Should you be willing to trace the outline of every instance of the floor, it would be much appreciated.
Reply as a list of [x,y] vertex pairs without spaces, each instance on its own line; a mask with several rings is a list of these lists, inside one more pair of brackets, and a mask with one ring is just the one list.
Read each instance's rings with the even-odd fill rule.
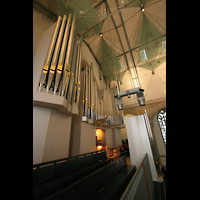
[[[131,165],[131,163],[130,156],[126,156],[126,161],[127,165]],[[113,161],[117,160],[120,156],[121,155],[116,155],[118,156],[111,156],[112,159],[113,157]]]
[[130,155],[129,158],[127,155],[126,158],[127,165],[131,165]]

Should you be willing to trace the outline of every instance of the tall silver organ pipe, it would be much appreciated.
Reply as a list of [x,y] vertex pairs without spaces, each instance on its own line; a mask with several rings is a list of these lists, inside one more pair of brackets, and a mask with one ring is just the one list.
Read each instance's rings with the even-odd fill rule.
[[94,80],[94,115],[92,116],[94,116],[93,120],[97,120],[98,118],[97,106],[98,104],[97,99],[98,101],[97,90],[97,86],[95,78]]
[[89,65],[88,72],[88,116],[89,120],[91,117],[90,113],[91,109],[91,68]]
[[53,52],[56,42],[57,37],[59,30],[62,18],[59,16],[57,21],[56,26],[54,30],[54,32],[52,37],[51,42],[49,46],[48,53],[47,51],[46,58],[44,64],[41,78],[40,83],[39,90],[40,92],[46,78],[47,73],[49,68],[50,63]]
[[75,27],[76,13],[74,13],[73,16],[71,28],[70,33],[67,49],[67,53],[66,53],[64,69],[63,74],[63,83],[62,92],[62,96],[64,96],[65,90],[65,88],[66,90],[69,82],[70,72],[70,65],[72,57],[73,49],[73,39],[75,35]]
[[82,45],[82,42],[80,42],[79,51],[79,60],[78,69],[77,84],[77,90],[76,101],[75,99],[76,103],[76,108],[78,108],[80,96],[80,92],[81,84],[80,86],[81,74],[81,67],[82,53],[81,49]]
[[56,44],[56,45],[53,56],[51,63],[50,71],[49,74],[48,81],[46,89],[46,93],[47,93],[51,84],[54,74],[58,59],[59,52],[61,44],[64,31],[67,17],[66,18],[66,14],[65,16],[64,14],[61,26],[58,37]]
[[83,98],[82,103],[83,103],[82,106],[82,116],[85,116],[85,105],[86,99],[85,101],[86,95],[86,69],[84,69],[83,74],[83,87],[82,100]]
[[85,92],[85,96],[86,94],[85,99],[85,113],[87,117],[88,115],[88,95],[89,91],[88,90],[89,86],[88,81],[88,68],[90,67],[86,66],[86,83],[85,90],[86,88]]
[[75,36],[73,39],[73,51],[71,63],[70,74],[69,85],[67,93],[67,96],[68,94],[67,99],[69,104],[72,105],[72,97],[74,82],[74,78],[76,63],[77,48],[76,41],[77,43],[76,33]]
[[74,85],[72,95],[72,104],[74,104],[76,99],[76,93],[78,86],[77,82],[78,78],[79,63],[79,59],[80,49],[80,43],[78,43],[77,46],[77,54],[75,66],[74,79]]
[[94,105],[94,82],[93,67],[93,63],[91,63],[91,79],[90,77],[91,83],[91,93],[90,91],[91,95],[91,101],[90,114],[90,118],[93,119]]
[[[61,49],[58,63],[56,75],[55,79],[54,94],[56,94],[57,89],[59,81],[60,81],[60,79],[63,67],[64,62],[64,58],[66,50],[69,33],[69,31],[72,15],[73,14],[69,13],[66,26],[63,40]],[[60,84],[60,88],[61,86],[63,84]]]

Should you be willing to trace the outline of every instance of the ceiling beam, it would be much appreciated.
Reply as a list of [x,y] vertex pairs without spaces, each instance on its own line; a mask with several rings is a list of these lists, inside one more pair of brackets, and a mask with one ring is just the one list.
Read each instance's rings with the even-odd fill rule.
[[115,0],[117,8],[119,11],[119,13],[121,20],[125,35],[129,48],[129,50],[131,54],[132,59],[134,66],[135,67],[136,67],[135,63],[131,49],[130,43],[128,38],[124,23],[121,12],[120,7],[118,1],[119,0]]
[[33,7],[37,9],[41,12],[49,17],[55,21],[57,20],[58,16],[53,12],[47,8],[39,2],[37,0],[33,0]]
[[110,7],[109,6],[107,2],[107,0],[105,2],[105,3],[107,11],[108,11],[113,23],[115,28],[120,42],[123,52],[124,53],[127,66],[128,70],[129,68],[129,66],[126,54],[125,53],[124,47],[123,47],[121,39],[117,28],[115,22],[111,13]]
[[100,68],[101,69],[100,63],[99,62],[91,49],[88,43],[83,39],[81,40],[84,42],[91,52],[96,61]]

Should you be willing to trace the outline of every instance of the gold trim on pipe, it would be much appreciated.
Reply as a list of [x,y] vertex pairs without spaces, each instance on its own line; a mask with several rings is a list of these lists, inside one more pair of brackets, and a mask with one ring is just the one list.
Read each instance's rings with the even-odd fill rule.
[[69,31],[72,15],[73,14],[69,13],[66,26],[63,40],[61,49],[59,59],[56,73],[55,82],[54,90],[54,94],[56,94],[57,89],[60,79],[63,67],[65,53],[66,51],[68,38],[69,36]]
[[72,46],[73,48],[72,44],[73,46],[73,40],[75,33],[74,28],[75,30],[75,22],[76,18],[76,14],[75,12],[73,16],[72,23],[70,33],[68,45],[66,54],[65,63],[63,74],[63,81],[62,96],[64,96],[65,90],[67,87],[67,85],[69,81],[66,79],[68,78],[67,73],[67,68],[68,64],[70,69],[70,67],[71,59],[73,51]]
[[51,63],[50,71],[48,79],[48,83],[46,89],[46,93],[48,93],[49,88],[51,84],[54,74],[58,58],[59,52],[61,45],[63,35],[64,31],[67,18],[65,14],[63,17],[63,18],[61,26],[58,37],[56,44],[56,45],[53,56]]
[[62,18],[59,16],[55,27],[54,32],[52,36],[51,42],[49,46],[48,51],[46,55],[46,58],[45,59],[43,68],[40,82],[39,90],[40,92],[42,87],[44,83],[44,82],[46,79],[47,72],[49,68],[50,63],[53,52],[56,42],[57,37],[59,30]]

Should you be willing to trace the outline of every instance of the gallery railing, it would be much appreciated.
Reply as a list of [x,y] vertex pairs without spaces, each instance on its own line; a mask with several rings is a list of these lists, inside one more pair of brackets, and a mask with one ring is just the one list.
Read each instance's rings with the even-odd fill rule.
[[148,160],[148,155],[147,152],[139,167],[131,180],[128,185],[126,189],[122,195],[120,199],[121,200],[131,200],[148,199],[153,199],[153,194],[154,190],[153,185],[153,180],[150,168],[149,159]]

